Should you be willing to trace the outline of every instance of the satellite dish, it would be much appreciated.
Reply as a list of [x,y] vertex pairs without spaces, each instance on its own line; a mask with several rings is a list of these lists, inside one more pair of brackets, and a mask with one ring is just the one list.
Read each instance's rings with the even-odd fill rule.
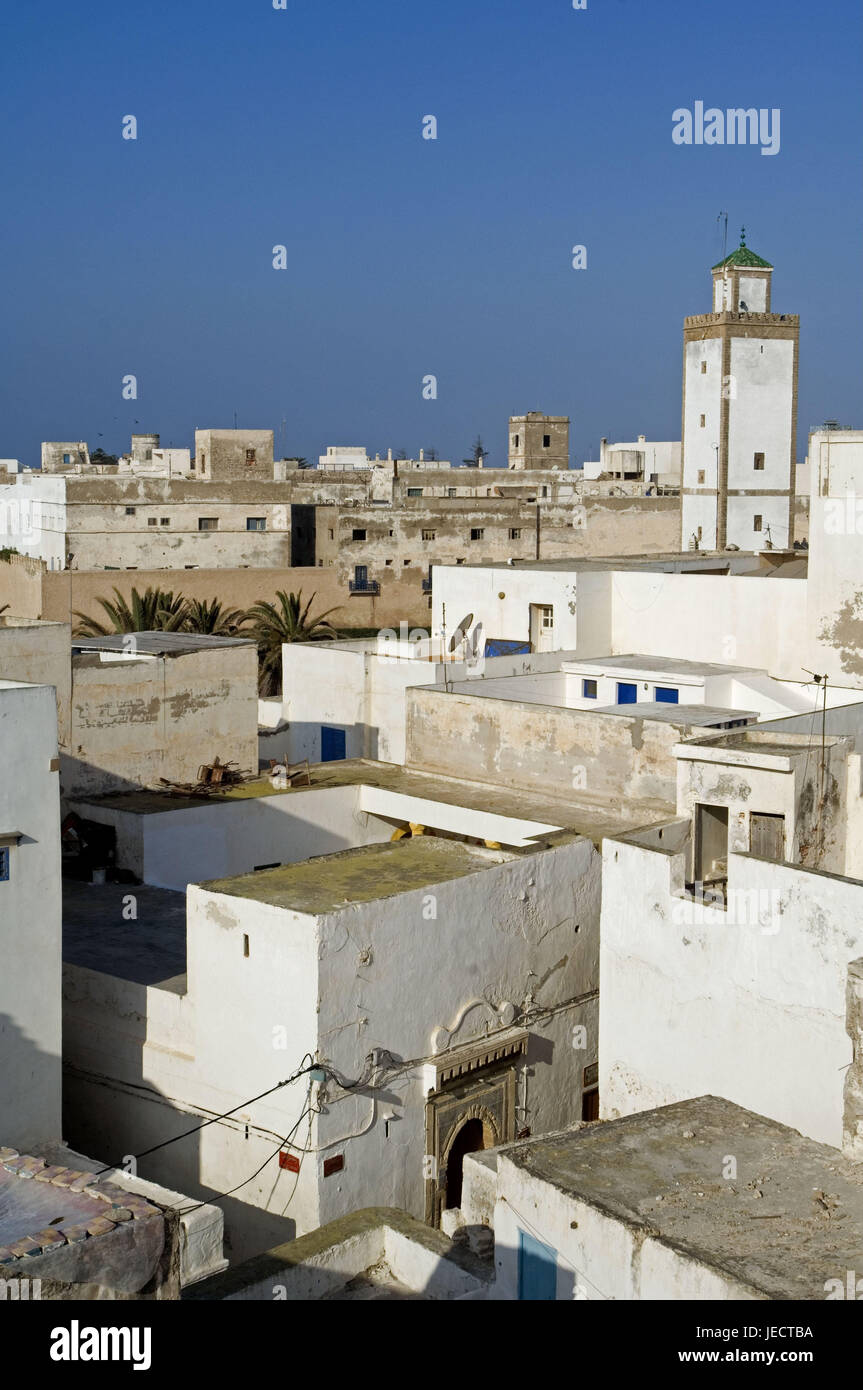
[[473,614],[471,611],[463,618],[454,631],[450,640],[449,647],[449,651],[453,652],[456,648],[463,640],[470,625],[473,621]]

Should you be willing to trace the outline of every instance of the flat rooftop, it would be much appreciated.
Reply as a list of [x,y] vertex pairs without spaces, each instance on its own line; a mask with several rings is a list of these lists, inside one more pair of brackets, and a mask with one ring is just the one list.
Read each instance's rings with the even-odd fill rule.
[[[158,987],[180,993],[186,993],[186,894],[140,884],[92,884],[64,878],[62,888],[63,940],[62,953],[64,962],[144,985]],[[131,894],[135,899],[137,917],[132,921],[124,917],[124,898]]]
[[[595,570],[632,570],[672,572],[702,572],[718,575],[734,573],[757,577],[770,576],[786,566],[794,566],[788,577],[806,577],[799,572],[806,563],[805,553],[773,551],[670,552],[641,556],[625,555],[585,558],[580,556],[541,560],[516,558],[511,566],[507,560],[472,563],[457,567],[464,570],[479,569],[528,570],[542,572],[569,572]],[[638,497],[621,498],[599,498],[591,500],[637,503],[646,499]],[[444,564],[435,569],[453,569],[454,565]]]
[[157,656],[186,654],[198,651],[229,646],[249,645],[254,640],[250,637],[225,637],[206,634],[193,634],[177,632],[148,631],[86,638],[73,638],[71,648],[73,652],[116,652],[122,655],[131,656],[129,649],[130,639],[134,641],[134,652],[143,655]]
[[[824,1300],[826,1279],[845,1279],[846,1270],[859,1269],[863,1238],[863,1166],[845,1159],[839,1151],[801,1136],[798,1132],[718,1097],[703,1097],[505,1148],[505,1158],[562,1192],[725,1273],[770,1299]],[[729,1152],[737,1158],[737,1179],[731,1182],[720,1177]]]
[[584,660],[568,660],[564,665],[564,669],[580,672],[589,668],[604,671],[627,670],[650,673],[666,673],[683,677],[722,676],[741,674],[764,674],[763,668],[743,667],[718,663],[702,662],[670,657],[635,654],[601,656]]
[[627,796],[624,788],[616,798],[592,796],[586,792],[551,791],[545,794],[428,773],[393,764],[359,758],[311,765],[312,786],[275,789],[267,776],[204,799],[148,790],[124,792],[97,798],[75,799],[75,807],[82,812],[87,805],[100,806],[132,814],[150,815],[260,796],[299,796],[325,788],[363,784],[441,803],[555,825],[599,843],[602,838],[669,818],[670,806],[661,800],[637,800]]
[[209,891],[245,898],[298,912],[312,914],[335,912],[359,902],[368,902],[400,895],[487,869],[490,865],[510,861],[518,856],[512,853],[477,848],[461,842],[425,835],[392,842],[377,843],[270,869],[208,882],[200,885]]
[[631,718],[643,718],[656,721],[695,727],[701,726],[714,727],[718,724],[738,720],[755,720],[759,717],[757,711],[732,709],[698,704],[689,704],[645,701],[641,702],[600,706],[591,713],[618,715]]

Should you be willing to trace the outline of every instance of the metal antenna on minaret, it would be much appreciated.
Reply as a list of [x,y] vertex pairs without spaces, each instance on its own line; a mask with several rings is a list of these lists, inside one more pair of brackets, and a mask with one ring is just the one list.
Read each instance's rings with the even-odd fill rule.
[[723,220],[723,242],[722,259],[725,259],[727,252],[727,241],[728,215],[727,211],[721,211],[717,217],[717,223]]

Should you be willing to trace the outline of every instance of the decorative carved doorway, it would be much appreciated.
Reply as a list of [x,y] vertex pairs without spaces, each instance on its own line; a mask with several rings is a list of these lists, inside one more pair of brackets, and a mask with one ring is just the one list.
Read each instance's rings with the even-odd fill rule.
[[463,1166],[465,1154],[494,1147],[514,1139],[516,1132],[516,1064],[526,1045],[527,1033],[512,1031],[505,1040],[442,1054],[438,1060],[437,1087],[428,1094],[426,1113],[426,1222],[439,1227],[441,1211],[461,1205]]

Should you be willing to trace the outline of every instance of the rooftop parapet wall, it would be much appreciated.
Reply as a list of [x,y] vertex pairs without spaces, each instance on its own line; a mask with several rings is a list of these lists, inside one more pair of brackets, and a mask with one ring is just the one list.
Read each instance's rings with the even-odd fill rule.
[[779,314],[764,312],[722,311],[723,312],[686,316],[684,320],[684,328],[690,328],[728,324],[745,324],[749,323],[771,325],[783,324],[792,327],[799,327],[800,316],[795,314]]
[[681,725],[517,701],[483,698],[481,690],[475,695],[455,694],[432,688],[417,688],[407,691],[406,759],[410,765],[431,771],[563,796],[575,790],[619,806],[624,798],[651,802],[671,809],[675,804],[676,766],[672,749],[688,731]]

